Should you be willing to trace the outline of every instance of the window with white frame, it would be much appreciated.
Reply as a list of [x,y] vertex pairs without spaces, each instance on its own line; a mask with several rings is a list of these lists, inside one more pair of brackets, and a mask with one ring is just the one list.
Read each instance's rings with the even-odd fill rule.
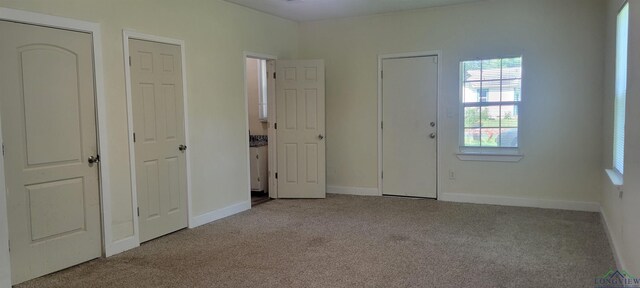
[[259,113],[258,117],[260,121],[264,122],[268,122],[268,108],[267,101],[268,97],[267,80],[267,60],[259,60],[258,62],[259,68],[258,66],[259,76],[259,96],[258,101],[259,109]]
[[615,82],[614,134],[613,157],[613,166],[616,171],[623,175],[624,169],[625,115],[627,91],[627,70],[628,48],[629,22],[629,8],[627,2],[621,10],[617,17],[616,45]]
[[461,148],[515,148],[519,146],[518,140],[519,130],[519,107],[521,99],[522,75],[522,57],[465,61],[461,62],[461,98],[463,119]]

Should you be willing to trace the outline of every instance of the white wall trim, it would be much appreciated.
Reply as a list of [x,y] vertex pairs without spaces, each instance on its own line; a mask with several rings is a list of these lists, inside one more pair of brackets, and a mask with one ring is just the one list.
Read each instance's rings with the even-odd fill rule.
[[626,270],[623,259],[622,260],[622,255],[619,251],[618,247],[616,246],[616,242],[614,236],[613,238],[613,233],[611,233],[610,227],[608,223],[606,215],[604,211],[603,207],[600,207],[600,210],[599,210],[604,228],[606,234],[611,248],[613,253],[613,254],[616,264],[618,270],[622,269],[626,271]]
[[[383,180],[382,176],[383,166],[383,151],[382,147],[383,143],[382,130],[381,124],[383,120],[383,102],[382,87],[383,81],[382,76],[383,60],[387,59],[420,57],[437,56],[438,66],[437,95],[436,100],[437,104],[436,113],[436,118],[438,123],[442,123],[440,116],[440,98],[442,94],[441,92],[442,58],[442,53],[439,49],[433,51],[425,51],[401,53],[383,54],[378,55],[378,71],[377,75],[378,83],[378,113],[377,132],[378,142],[378,173],[377,177],[378,181],[378,195],[383,195]],[[436,171],[439,171],[441,160],[440,161],[441,156],[438,150],[440,142],[440,137],[436,137]],[[439,187],[438,183],[439,179],[438,172],[436,172],[436,200],[439,196]],[[439,125],[436,125],[436,135],[439,135]]]
[[455,202],[481,204],[524,207],[567,210],[593,212],[600,212],[600,204],[596,202],[568,201],[564,200],[553,200],[541,199],[523,198],[504,196],[484,195],[476,194],[454,193],[441,193],[439,200],[450,202]]
[[464,161],[472,161],[495,162],[519,162],[525,155],[519,154],[502,154],[496,153],[492,154],[488,153],[456,153],[457,159]]
[[[243,84],[244,106],[246,126],[245,130],[246,136],[247,161],[248,180],[247,178],[248,192],[248,199],[251,199],[251,178],[250,157],[250,147],[249,132],[250,130],[248,104],[249,99],[247,85],[247,63],[246,59],[251,58],[265,60],[277,60],[277,56],[270,55],[262,53],[258,53],[249,51],[244,51],[242,60],[243,68]],[[277,151],[275,146],[277,134],[273,129],[269,129],[268,143],[273,145],[268,145],[268,171],[275,171],[277,166]],[[268,123],[271,125],[276,122],[276,116],[274,112],[276,111],[275,102],[275,95],[268,95]],[[275,175],[269,175],[269,194],[271,198],[277,198],[277,185],[273,185],[275,181]]]
[[[0,8],[0,20],[5,20],[71,30],[90,33],[92,35],[94,70],[95,92],[97,111],[98,151],[101,156],[100,173],[100,187],[101,207],[103,234],[103,253],[108,255],[112,249],[111,245],[112,233],[111,200],[109,169],[108,137],[105,88],[104,83],[101,28],[100,24],[96,23],[37,13],[5,8]],[[0,177],[0,197],[6,199],[4,172]],[[9,259],[3,259],[2,261],[9,261]]]
[[190,224],[190,228],[193,228],[210,223],[214,221],[234,215],[245,211],[251,209],[251,200],[241,202],[216,210],[194,217],[194,220]]
[[381,196],[377,187],[371,187],[373,188],[365,187],[356,187],[334,186],[327,186],[327,193],[332,194],[356,195],[361,196]]
[[[169,38],[137,32],[133,30],[123,29],[123,41],[126,94],[128,123],[128,138],[130,163],[132,198],[132,209],[134,232],[133,239],[127,238],[119,242],[118,250],[114,250],[109,256],[137,247],[140,243],[139,236],[139,222],[137,214],[137,194],[135,156],[135,149],[133,139],[133,112],[131,86],[131,72],[129,64],[129,39],[137,39],[175,45],[180,46],[182,61],[182,76],[183,88],[184,114],[185,145],[190,146],[189,127],[187,76],[185,42],[181,40]],[[185,151],[186,163],[187,199],[188,215],[188,227],[191,227],[194,220],[192,208],[192,202],[190,156],[190,148]]]

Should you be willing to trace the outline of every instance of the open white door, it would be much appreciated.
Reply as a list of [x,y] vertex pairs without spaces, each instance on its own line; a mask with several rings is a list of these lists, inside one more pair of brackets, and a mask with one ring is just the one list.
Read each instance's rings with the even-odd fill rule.
[[278,198],[324,198],[326,194],[325,125],[325,85],[324,60],[276,60],[276,71],[277,161]]
[[186,146],[184,106],[181,47],[176,45],[136,39],[129,39],[131,77],[135,159],[136,183],[140,237],[141,243],[187,227],[188,223],[187,200]]

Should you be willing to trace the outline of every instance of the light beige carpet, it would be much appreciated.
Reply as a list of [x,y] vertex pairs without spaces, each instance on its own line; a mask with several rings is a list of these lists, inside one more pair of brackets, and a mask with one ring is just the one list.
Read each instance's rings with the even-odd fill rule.
[[594,213],[439,202],[431,200],[327,195],[325,200],[278,200],[267,202],[249,211],[191,230],[184,230],[144,244],[140,247],[107,259],[99,259],[25,283],[18,287],[593,287],[594,277],[602,275],[615,265],[599,215]]

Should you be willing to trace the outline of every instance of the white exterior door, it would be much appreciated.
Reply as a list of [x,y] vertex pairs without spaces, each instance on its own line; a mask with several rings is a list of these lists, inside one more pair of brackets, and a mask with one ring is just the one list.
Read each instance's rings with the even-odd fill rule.
[[101,246],[98,163],[89,163],[88,158],[97,156],[97,146],[92,39],[90,34],[23,24],[0,21],[0,101],[4,144],[12,278],[15,284],[96,258],[101,256]]
[[179,46],[148,41],[130,39],[129,46],[131,61],[131,87],[133,110],[135,162],[140,235],[140,241],[144,242],[186,227],[188,223],[185,142],[184,107],[181,50]]
[[277,60],[276,71],[277,159],[278,198],[322,198],[326,197],[325,144],[325,85],[324,60]]
[[384,59],[382,63],[383,74],[382,87],[383,124],[382,135],[382,163],[383,168],[382,183],[383,194],[389,195],[436,198],[437,172],[437,101],[438,65],[436,56],[426,57]]

